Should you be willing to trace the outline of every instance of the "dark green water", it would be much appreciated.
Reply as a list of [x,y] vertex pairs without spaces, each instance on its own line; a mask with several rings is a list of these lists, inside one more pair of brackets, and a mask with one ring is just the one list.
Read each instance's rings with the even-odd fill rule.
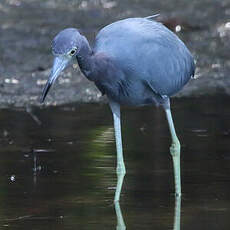
[[[116,155],[111,114],[108,105],[88,104],[86,105],[72,105],[42,109],[32,109],[34,120],[28,112],[17,110],[0,110],[0,228],[1,229],[56,229],[116,229],[117,223],[116,215],[113,203],[114,189],[116,182],[115,167]],[[229,98],[212,98],[210,99],[174,99],[172,103],[172,109],[176,126],[182,145],[182,178],[181,229],[209,229],[230,229],[230,181],[229,177],[230,169],[230,105]],[[170,144],[170,138],[164,112],[158,108],[147,107],[143,108],[123,108],[122,113],[122,125],[125,161],[127,168],[127,175],[124,182],[120,205],[124,220],[127,229],[173,229],[174,221],[174,205],[172,164],[168,149]],[[32,171],[36,162],[36,172]],[[40,126],[36,118],[42,122]],[[119,230],[125,229],[118,226]]]

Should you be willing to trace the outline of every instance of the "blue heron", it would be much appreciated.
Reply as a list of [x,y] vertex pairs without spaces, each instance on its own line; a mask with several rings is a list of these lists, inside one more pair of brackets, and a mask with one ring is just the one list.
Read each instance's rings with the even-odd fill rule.
[[82,73],[91,81],[93,81],[102,94],[107,95],[110,107],[113,115],[117,156],[117,184],[114,201],[119,201],[123,181],[126,171],[123,156],[120,117],[120,105],[134,106],[155,105],[162,106],[166,114],[172,141],[170,151],[173,161],[175,188],[175,192],[176,196],[181,196],[180,155],[180,143],[175,130],[170,108],[170,97],[176,93],[194,76],[195,66],[193,57],[182,41],[172,32],[160,23],[154,20],[150,17],[141,18],[129,18],[117,21],[102,28],[97,35],[95,41],[94,46],[91,48],[85,36],[80,33],[78,29],[72,28],[68,28],[63,30],[56,35],[52,42],[52,50],[54,57],[53,67],[51,73],[43,91],[41,99],[43,103],[52,84],[63,70],[74,61],[77,61]]

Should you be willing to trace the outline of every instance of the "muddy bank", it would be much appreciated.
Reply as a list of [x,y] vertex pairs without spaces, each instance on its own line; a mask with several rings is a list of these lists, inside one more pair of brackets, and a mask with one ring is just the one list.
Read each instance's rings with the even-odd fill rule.
[[[30,0],[5,0],[0,3],[0,107],[19,107],[29,105],[40,105],[39,99],[52,64],[52,56],[50,50],[50,42],[56,33],[66,27],[78,27],[92,43],[98,30],[105,25],[121,18],[150,15],[156,13],[161,14],[158,20],[164,23],[178,34],[181,39],[185,42],[195,57],[197,64],[196,79],[191,81],[177,96],[197,96],[221,94],[230,95],[230,82],[229,78],[230,68],[230,57],[229,53],[230,47],[230,4],[228,0],[211,3],[207,0],[196,0],[189,3],[185,0],[162,1],[164,2],[146,0],[138,1],[127,0],[113,1],[99,0],[95,1],[53,0],[44,1]],[[69,68],[64,72],[50,92],[47,98],[46,104],[61,104],[73,102],[96,102],[106,100],[100,97],[100,93],[92,83],[85,79],[78,69]]]

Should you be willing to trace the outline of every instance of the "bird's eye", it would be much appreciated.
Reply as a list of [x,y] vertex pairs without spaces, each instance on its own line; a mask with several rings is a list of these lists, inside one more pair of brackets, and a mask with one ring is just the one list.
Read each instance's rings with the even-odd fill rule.
[[76,52],[77,48],[73,48],[75,49],[72,49],[69,53],[72,57]]

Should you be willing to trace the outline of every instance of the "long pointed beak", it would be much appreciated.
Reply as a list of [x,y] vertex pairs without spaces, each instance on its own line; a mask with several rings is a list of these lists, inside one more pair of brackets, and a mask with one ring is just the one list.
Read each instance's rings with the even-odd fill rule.
[[50,75],[46,84],[43,90],[42,96],[41,99],[41,103],[43,103],[45,99],[47,94],[48,94],[50,88],[55,81],[63,70],[66,68],[69,62],[68,58],[60,56],[54,58],[53,67],[51,71]]

